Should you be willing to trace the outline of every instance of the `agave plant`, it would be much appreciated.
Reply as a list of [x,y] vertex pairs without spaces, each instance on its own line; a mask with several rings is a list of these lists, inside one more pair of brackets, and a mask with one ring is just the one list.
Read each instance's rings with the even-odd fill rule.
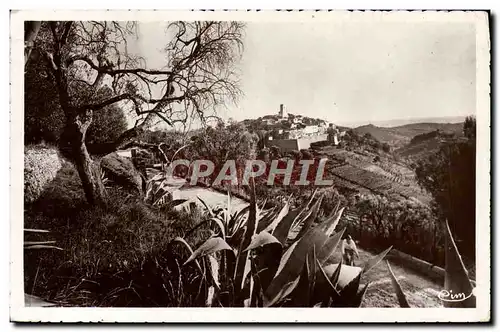
[[[24,241],[24,249],[27,250],[44,249],[48,249],[63,250],[63,249],[54,245],[57,241]],[[25,301],[25,306],[30,307],[41,307],[54,306],[54,304],[46,301],[39,297],[24,293]],[[24,233],[50,233],[46,230],[36,229],[24,229]]]
[[318,217],[322,197],[315,199],[316,191],[304,206],[292,209],[290,197],[283,207],[266,210],[258,206],[256,201],[254,183],[250,180],[250,205],[240,211],[231,214],[231,197],[228,192],[227,208],[218,214],[205,204],[209,217],[206,221],[213,225],[213,235],[194,250],[183,238],[174,239],[186,247],[190,254],[184,264],[196,264],[203,275],[202,281],[207,289],[206,305],[265,307],[273,306],[320,307],[359,307],[369,284],[360,287],[361,276],[385,258],[391,247],[370,260],[362,267],[347,266],[340,262],[330,263],[331,258],[341,240],[344,230],[338,232],[334,231],[344,209],[337,209],[322,222]]
[[[61,248],[53,245],[57,242],[55,241],[24,241],[24,249],[26,250],[41,249],[49,249],[64,250]],[[48,233],[50,232],[46,230],[34,229],[24,229],[24,232],[29,233]]]

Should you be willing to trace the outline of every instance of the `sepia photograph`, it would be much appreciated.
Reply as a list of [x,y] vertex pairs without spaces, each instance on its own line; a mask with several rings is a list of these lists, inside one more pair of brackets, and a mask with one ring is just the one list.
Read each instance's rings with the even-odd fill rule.
[[491,319],[490,174],[490,54],[489,13],[478,11],[434,12],[260,11],[170,12],[154,11],[11,11],[11,321],[222,322],[379,322],[486,322]]

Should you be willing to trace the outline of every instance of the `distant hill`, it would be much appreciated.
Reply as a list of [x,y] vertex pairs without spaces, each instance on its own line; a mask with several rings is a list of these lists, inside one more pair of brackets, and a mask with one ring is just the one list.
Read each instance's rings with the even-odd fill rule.
[[452,140],[464,136],[462,131],[457,129],[457,131],[449,131],[447,132],[438,130],[414,136],[408,144],[394,151],[394,154],[402,158],[411,163],[430,155],[438,150],[441,145],[441,142],[447,140]]
[[448,116],[446,117],[419,118],[411,118],[399,119],[376,121],[368,122],[346,123],[338,123],[341,125],[353,128],[370,124],[380,127],[394,127],[401,126],[409,124],[428,123],[461,123],[465,121],[466,116]]
[[410,142],[415,136],[432,132],[438,130],[445,133],[459,133],[462,131],[463,123],[414,123],[405,125],[393,127],[380,127],[370,124],[354,128],[354,131],[361,135],[368,133],[381,142],[390,144],[393,148],[400,148],[410,143]]

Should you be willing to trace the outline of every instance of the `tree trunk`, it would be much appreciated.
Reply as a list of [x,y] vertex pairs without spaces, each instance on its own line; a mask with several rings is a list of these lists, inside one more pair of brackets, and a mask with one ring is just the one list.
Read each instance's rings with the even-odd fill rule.
[[95,165],[88,152],[85,143],[86,132],[92,121],[92,110],[86,110],[83,112],[78,112],[75,116],[68,119],[69,123],[67,128],[70,139],[71,148],[74,162],[80,177],[87,201],[91,204],[103,206],[106,205],[106,191],[102,181],[99,168]]

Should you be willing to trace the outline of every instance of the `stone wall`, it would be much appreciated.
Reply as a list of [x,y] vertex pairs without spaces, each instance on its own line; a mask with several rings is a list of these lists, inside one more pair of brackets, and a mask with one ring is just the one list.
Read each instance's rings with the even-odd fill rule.
[[311,144],[315,142],[327,140],[328,136],[327,134],[321,134],[323,135],[318,135],[305,138],[295,139],[279,139],[269,140],[267,144],[270,146],[276,146],[281,149],[282,152],[298,151],[302,149],[309,149]]

